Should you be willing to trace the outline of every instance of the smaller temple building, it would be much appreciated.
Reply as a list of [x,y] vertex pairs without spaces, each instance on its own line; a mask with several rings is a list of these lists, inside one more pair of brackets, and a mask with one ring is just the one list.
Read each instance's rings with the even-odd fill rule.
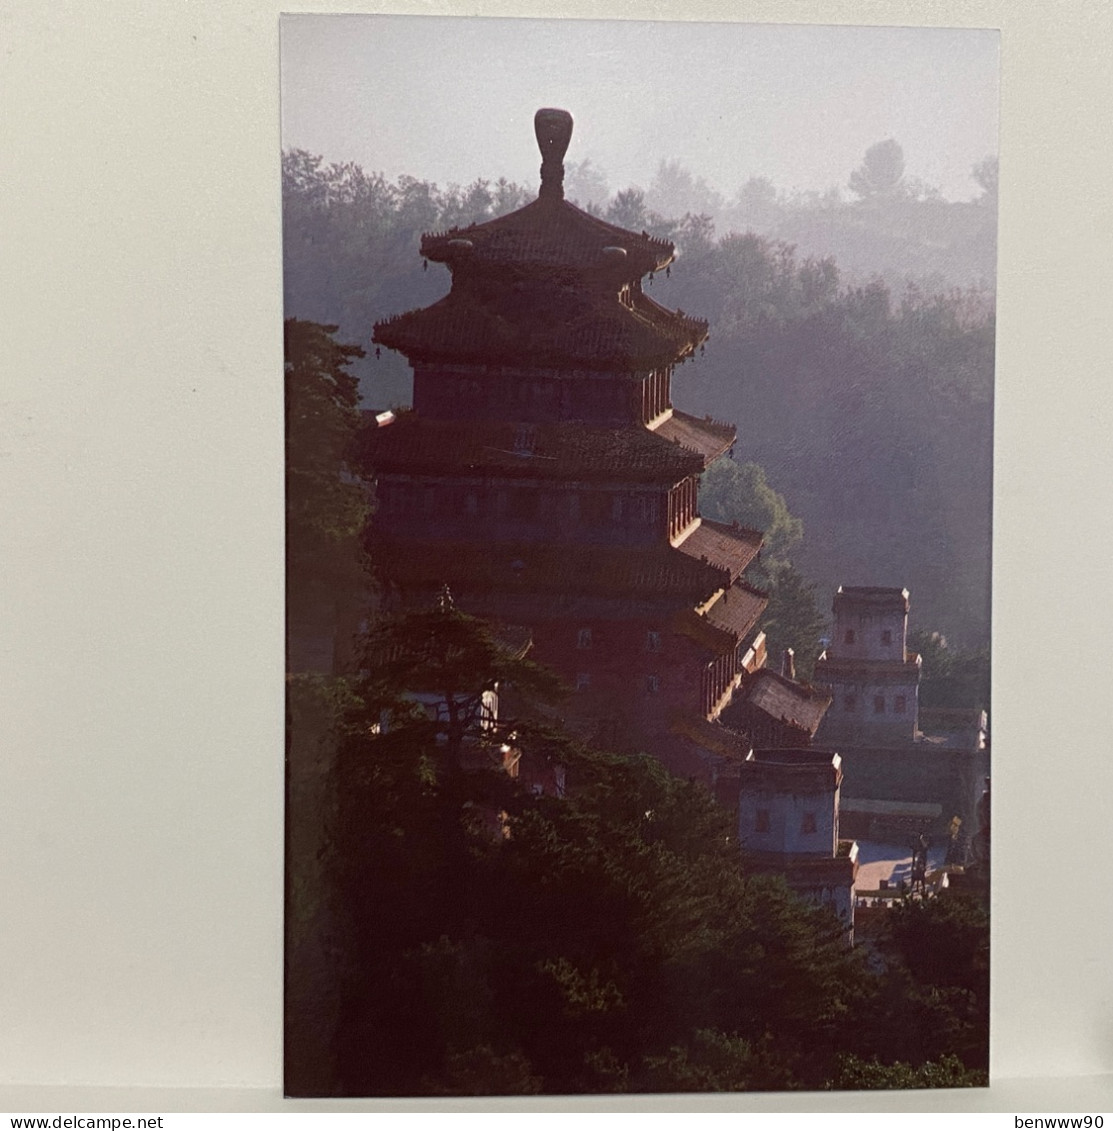
[[975,809],[988,768],[987,717],[980,705],[962,709],[920,709],[921,657],[907,648],[908,589],[842,586],[833,601],[834,628],[830,644],[815,664],[814,681],[832,700],[814,736],[817,744],[838,749],[842,758],[846,792],[842,804],[844,830],[863,840],[902,842],[926,834],[936,841],[963,836],[974,827]]
[[907,651],[908,589],[840,586],[833,601],[834,631],[830,645],[815,664],[814,682],[829,689],[833,702],[823,724],[820,740],[835,745],[848,742],[863,745],[887,745],[915,740],[921,658]]
[[839,803],[842,780],[842,763],[839,754],[815,748],[752,749],[741,765],[738,816],[739,839],[744,858],[752,870],[783,875],[790,888],[804,899],[833,910],[845,924],[848,942],[853,942],[854,888],[858,866],[857,843],[839,837]]

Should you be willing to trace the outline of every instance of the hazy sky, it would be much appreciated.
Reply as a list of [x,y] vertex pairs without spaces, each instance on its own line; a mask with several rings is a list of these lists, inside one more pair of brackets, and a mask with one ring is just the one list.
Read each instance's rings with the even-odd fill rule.
[[997,150],[999,34],[991,30],[377,16],[284,16],[282,23],[283,143],[395,177],[403,172],[443,184],[500,176],[534,186],[540,161],[532,130],[532,114],[543,105],[571,111],[576,127],[566,161],[590,159],[604,170],[612,192],[633,183],[647,188],[660,158],[676,158],[729,197],[749,176],[768,175],[779,188],[822,189],[845,184],[869,145],[892,136],[903,146],[907,173],[939,188],[949,199],[967,199],[979,193],[969,174],[973,164]]

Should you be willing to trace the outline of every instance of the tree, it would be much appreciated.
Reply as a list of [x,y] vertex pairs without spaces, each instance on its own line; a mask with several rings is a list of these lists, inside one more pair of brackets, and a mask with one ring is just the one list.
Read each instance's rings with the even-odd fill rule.
[[776,188],[770,178],[763,176],[751,178],[739,188],[728,212],[729,221],[740,231],[754,230],[760,232],[773,227],[781,217],[782,207]]
[[649,206],[663,215],[673,217],[682,217],[687,214],[715,216],[723,207],[723,197],[701,177],[696,177],[676,160],[661,160],[646,197]]
[[[989,981],[989,919],[987,909],[974,898],[949,891],[927,900],[905,900],[891,909],[886,921],[887,938],[881,942],[894,964],[889,981],[905,984],[902,995],[906,1005],[890,1016],[890,1035],[884,1043],[889,1056],[912,1029],[919,1028],[922,1034],[919,1050],[933,1060],[946,1053],[955,1053],[967,1068],[984,1072],[988,1067]],[[903,1030],[903,1035],[892,1034],[893,1029]]]
[[775,658],[781,656],[789,648],[793,649],[796,677],[802,680],[810,680],[821,648],[820,641],[827,630],[828,619],[821,611],[816,599],[816,586],[804,578],[790,562],[778,564],[769,571],[766,584],[771,596],[762,621],[762,627],[766,634],[768,653]]
[[[567,770],[568,796],[534,796],[503,773],[475,769],[449,778],[440,771],[446,753],[432,726],[376,727],[383,683],[371,680],[355,690],[362,701],[346,713],[335,791],[339,806],[330,847],[344,1004],[334,1052],[341,1069],[339,1091],[355,1094],[636,1091],[699,1086],[764,1088],[823,1084],[832,1049],[869,976],[859,954],[845,950],[834,916],[798,902],[781,881],[744,876],[728,816],[700,786],[673,778],[653,758],[618,756],[590,748],[551,728],[520,724],[515,741],[532,757],[557,759]],[[460,641],[461,620],[434,651],[431,672],[445,667],[435,656],[456,650],[461,666],[477,641]],[[424,680],[410,660],[389,672],[410,685]],[[502,835],[475,818],[481,808],[501,810]],[[496,663],[486,644],[478,643],[480,661]],[[446,688],[444,675],[431,675],[425,686]]]
[[838,1059],[836,1072],[827,1086],[831,1089],[862,1090],[871,1089],[908,1089],[975,1087],[988,1086],[988,1072],[984,1069],[968,1069],[958,1057],[952,1054],[943,1056],[937,1061],[928,1061],[916,1067],[906,1062],[898,1061],[892,1064],[883,1064],[875,1058],[867,1061],[852,1054],[843,1054]]
[[676,226],[675,222],[668,221],[647,207],[645,194],[637,187],[630,187],[615,194],[605,210],[604,217],[607,221],[620,227],[637,232],[646,231],[659,238],[670,238]]
[[286,449],[286,547],[289,654],[295,657],[295,666],[304,667],[312,640],[333,636],[332,662],[344,618],[337,609],[354,609],[365,597],[368,582],[359,537],[372,510],[371,484],[362,478],[354,457],[354,443],[361,424],[356,378],[347,371],[348,364],[365,353],[358,345],[340,344],[333,337],[338,327],[291,319],[284,325]]
[[641,190],[631,187],[617,192],[608,206],[605,215],[608,222],[633,231],[643,231],[650,222],[644,194]]
[[902,147],[894,139],[887,139],[871,146],[867,149],[861,166],[851,174],[848,184],[850,189],[863,201],[900,199],[903,191],[904,159]]
[[565,162],[565,194],[568,199],[585,209],[601,209],[606,205],[609,195],[609,190],[604,170],[593,163],[589,157],[580,162]]
[[488,623],[457,608],[446,586],[431,608],[411,610],[375,626],[366,644],[367,689],[380,708],[391,706],[402,719],[413,715],[403,705],[416,695],[432,696],[436,716],[429,721],[429,732],[444,745],[443,771],[450,776],[457,770],[466,739],[501,742],[501,733],[514,727],[503,718],[497,728],[487,708],[487,696],[501,685],[512,683],[519,697],[552,700],[560,696],[564,686],[553,674],[524,657],[528,642],[500,640]]
[[983,191],[979,202],[988,206],[996,207],[998,199],[999,161],[996,155],[990,155],[973,166],[971,173],[973,179]]
[[769,485],[763,468],[754,463],[736,463],[732,458],[721,458],[711,465],[703,476],[700,493],[700,511],[709,518],[724,522],[737,522],[744,526],[763,531],[765,535],[764,558],[770,565],[787,560],[788,553],[803,538],[803,523],[790,514],[783,496]]
[[908,648],[922,656],[922,674],[920,690],[920,705],[927,708],[941,707],[989,709],[991,690],[989,649],[984,647],[975,649],[952,649],[942,633],[917,630],[909,633]]
[[763,469],[755,463],[738,464],[725,457],[715,462],[704,475],[700,497],[702,512],[712,519],[738,523],[765,532],[765,545],[760,563],[751,570],[751,579],[769,594],[769,602],[762,620],[769,653],[776,658],[787,648],[794,649],[797,675],[803,679],[810,678],[827,623],[816,602],[815,586],[804,578],[789,560],[789,554],[803,539],[803,523],[790,513],[783,497],[769,485]]
[[947,892],[932,899],[905,901],[893,908],[886,922],[892,944],[911,973],[919,981],[935,987],[956,987],[985,998],[989,988],[989,921],[987,911],[974,899]]
[[342,541],[360,533],[371,509],[366,485],[359,480],[352,449],[360,424],[357,381],[346,369],[353,359],[365,356],[359,345],[337,343],[334,337],[338,327],[291,319],[285,322],[286,495],[289,542],[294,553]]

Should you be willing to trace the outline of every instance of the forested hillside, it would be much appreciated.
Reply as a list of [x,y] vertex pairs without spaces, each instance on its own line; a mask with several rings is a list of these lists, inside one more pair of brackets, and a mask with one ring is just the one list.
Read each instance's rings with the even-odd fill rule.
[[[801,257],[837,259],[843,279],[858,285],[877,277],[899,292],[909,284],[934,290],[958,286],[976,288],[991,297],[996,273],[997,159],[989,156],[971,170],[971,181],[981,193],[969,201],[947,201],[934,188],[905,176],[903,151],[891,138],[869,148],[860,167],[850,176],[846,191],[836,185],[824,193],[781,190],[767,177],[751,177],[729,200],[675,161],[662,161],[645,195],[649,208],[664,216],[708,215],[720,232],[750,232],[794,245]],[[597,171],[594,181],[578,185],[584,198],[601,199],[602,180]]]
[[[663,217],[646,203],[668,201],[657,182],[648,196],[633,188],[608,198],[604,182],[582,166],[569,172],[569,194],[617,224],[673,238],[681,255],[667,277],[650,279],[654,299],[710,320],[711,334],[705,353],[679,369],[673,387],[677,406],[738,424],[737,461],[757,464],[805,530],[792,561],[814,583],[823,609],[837,584],[903,585],[911,589],[914,626],[943,633],[955,646],[980,647],[988,642],[994,328],[991,282],[994,227],[990,169],[984,169],[986,196],[981,202],[950,204],[902,182],[891,149],[863,168],[854,203],[837,197],[796,204],[747,185],[729,206],[711,198],[723,230],[708,216]],[[283,161],[285,299],[287,316],[338,325],[341,339],[364,344],[368,355],[353,366],[367,407],[383,407],[409,400],[409,373],[404,358],[370,348],[371,327],[378,319],[437,300],[449,287],[445,269],[420,260],[420,233],[499,215],[533,199],[534,192],[501,180],[445,189],[406,176],[393,183],[352,165],[326,166],[317,158],[296,150]],[[736,230],[764,201],[765,221],[748,226],[791,235],[803,246],[854,248],[850,273],[831,257],[808,256],[784,240]]]

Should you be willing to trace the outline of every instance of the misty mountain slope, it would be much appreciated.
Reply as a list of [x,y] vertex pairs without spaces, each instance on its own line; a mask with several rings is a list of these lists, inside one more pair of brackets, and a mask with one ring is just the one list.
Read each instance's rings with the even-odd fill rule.
[[801,258],[835,258],[844,277],[861,282],[880,275],[894,290],[901,290],[907,280],[942,287],[972,287],[992,292],[996,273],[996,227],[994,210],[981,204],[934,201],[917,201],[878,206],[861,203],[833,208],[795,211],[766,228],[755,229],[761,234],[794,245]]

